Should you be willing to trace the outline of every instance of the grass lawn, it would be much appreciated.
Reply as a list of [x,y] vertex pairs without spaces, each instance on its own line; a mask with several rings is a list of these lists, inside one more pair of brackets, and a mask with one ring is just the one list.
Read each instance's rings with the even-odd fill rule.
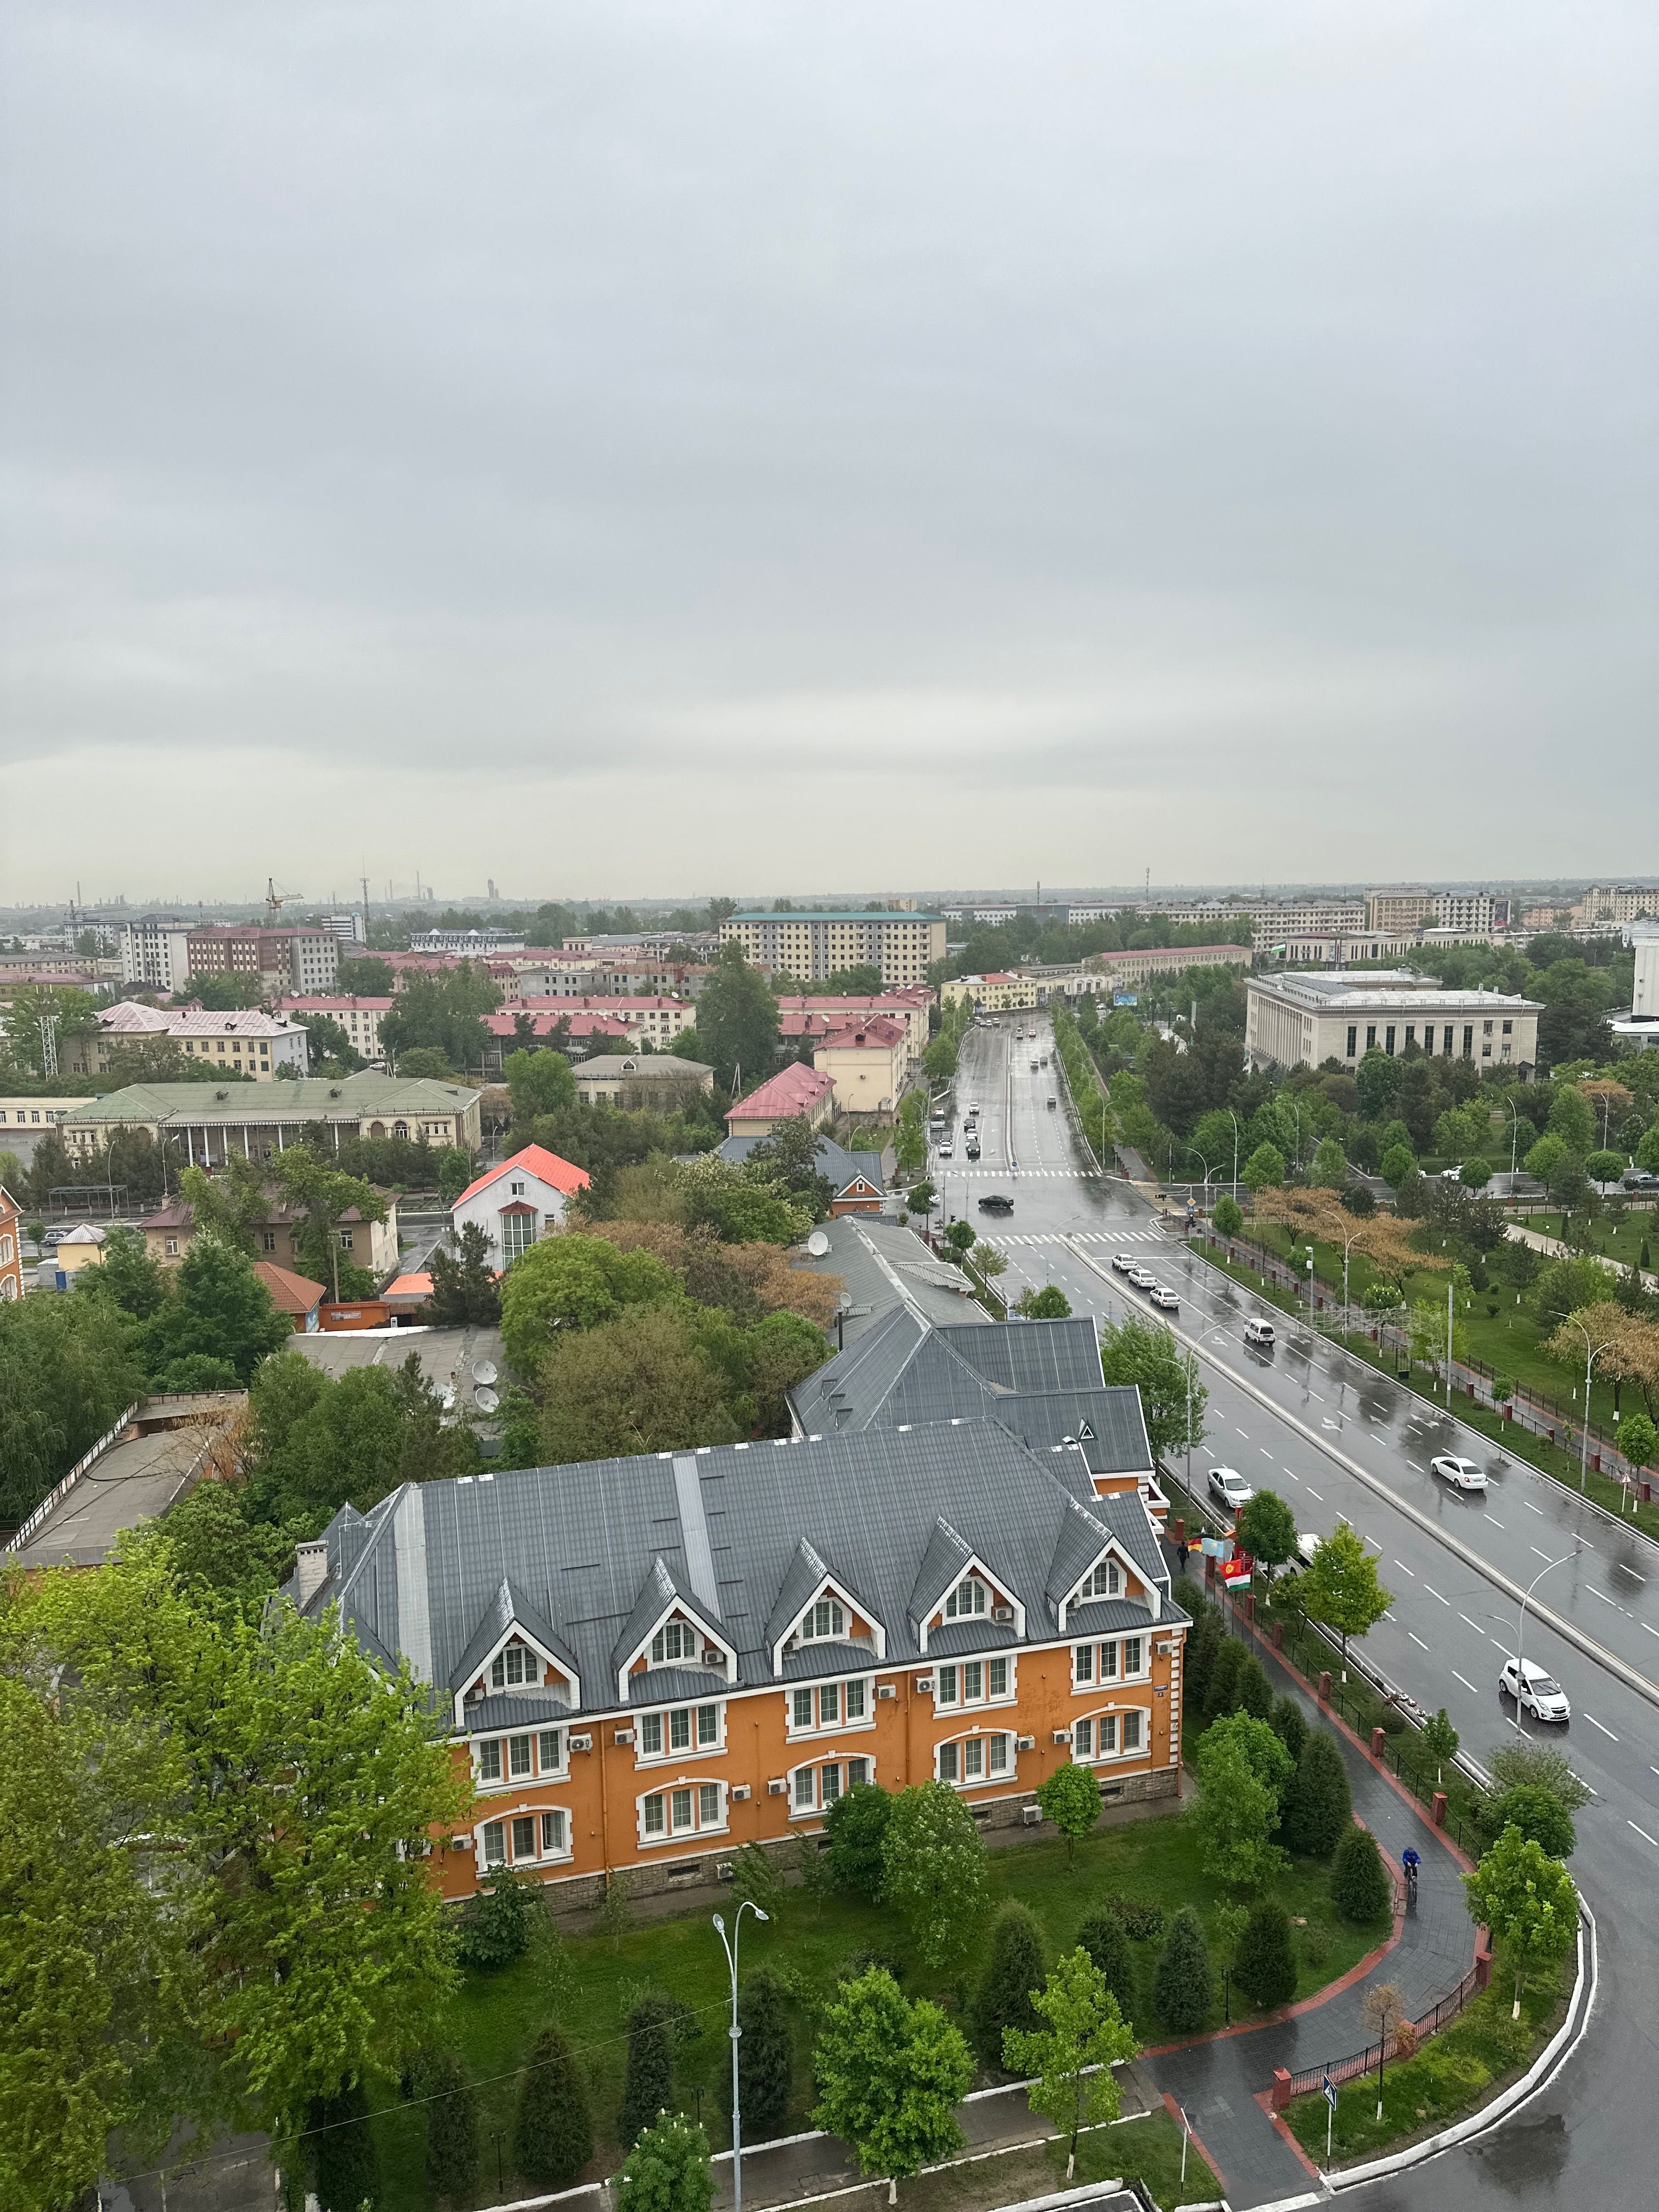
[[[1654,1253],[1659,1249],[1659,1229],[1653,1207],[1632,1208],[1615,1227],[1601,1218],[1590,1224],[1596,1254],[1624,1267],[1637,1263],[1650,1270],[1655,1266]],[[1564,1217],[1559,1213],[1541,1213],[1516,1217],[1516,1224],[1559,1239],[1563,1232]],[[1644,1246],[1650,1256],[1644,1261],[1641,1258]]]
[[[1556,1977],[1544,1977],[1523,1996],[1520,2021],[1511,2021],[1512,1985],[1499,1968],[1488,1991],[1473,2002],[1453,2025],[1424,2042],[1413,2059],[1385,2064],[1380,2122],[1376,2072],[1340,2087],[1332,2130],[1332,2164],[1357,2163],[1438,2131],[1478,2106],[1497,2088],[1524,2069],[1562,2018],[1574,1968],[1571,1956]],[[1322,2166],[1325,2163],[1328,2105],[1322,2093],[1296,2099],[1285,2116],[1300,2143]]]
[[[704,1904],[680,1917],[641,1921],[619,1936],[568,1935],[549,1960],[528,1958],[496,1976],[470,1975],[434,2039],[456,2047],[478,2090],[485,2203],[497,2199],[495,2136],[500,2134],[504,2186],[514,2194],[511,2142],[518,2069],[546,2021],[560,2019],[587,2067],[599,2150],[593,2172],[614,2172],[621,2156],[614,2130],[625,2069],[625,2019],[646,1990],[665,1990],[693,2010],[696,2024],[678,2053],[676,2086],[680,2109],[700,2115],[717,2150],[729,2145],[728,1986],[724,1958]],[[1060,1840],[1003,1845],[987,1854],[991,1910],[1012,1896],[1027,1904],[1042,1925],[1051,1955],[1073,1942],[1081,1921],[1112,1893],[1158,1901],[1170,1912],[1191,1903],[1211,1926],[1225,1894],[1200,1867],[1197,1838],[1176,1814],[1103,1828],[1079,1844],[1071,1862]],[[961,2020],[983,1959],[982,1925],[964,1924],[961,1957],[942,1973],[920,1966],[901,1922],[884,1909],[792,1889],[779,1917],[763,1929],[744,1922],[743,1961],[750,1971],[764,1963],[780,1972],[793,1999],[797,2050],[794,2094],[781,2134],[810,2126],[811,2021],[841,1964],[855,1950],[877,1949],[899,1966],[907,1994],[937,1998]],[[1281,1904],[1309,1924],[1297,1931],[1299,1998],[1312,1994],[1358,1962],[1387,1934],[1386,1927],[1356,1929],[1337,1918],[1328,1899],[1328,1869],[1323,1862],[1295,1862],[1273,1889]],[[382,2095],[375,2133],[390,2203],[426,2207],[423,2121],[398,2105],[390,2085]],[[1141,1983],[1134,2023],[1144,2042],[1164,2039],[1149,2002],[1157,1942],[1133,1945]]]
[[[1576,1417],[1573,1376],[1538,1348],[1541,1332],[1529,1307],[1515,1305],[1516,1291],[1497,1286],[1474,1295],[1464,1320],[1468,1354]],[[1455,1391],[1452,1407],[1462,1422],[1501,1444],[1505,1452],[1577,1488],[1579,1480],[1579,1455],[1556,1446]],[[1306,1316],[1306,1301],[1270,1283],[1264,1287],[1260,1273],[1210,1249],[1200,1237],[1190,1240],[1189,1249],[1209,1265],[1249,1289],[1255,1298],[1282,1311]],[[1659,1540],[1659,1504],[1638,1506],[1632,1515],[1622,1486],[1590,1471],[1587,1492],[1596,1503]],[[1359,1334],[1344,1339],[1347,1350],[1382,1372],[1395,1375],[1394,1355]],[[1316,1276],[1340,1297],[1341,1253],[1316,1245]],[[1597,1378],[1591,1396],[1593,1419],[1605,1435],[1613,1433],[1613,1390]],[[1443,1314],[1446,1278],[1426,1273],[1407,1279],[1406,1297],[1437,1297]],[[1425,1370],[1417,1370],[1412,1384],[1421,1395],[1443,1407],[1445,1397]],[[1370,1273],[1356,1255],[1351,1268],[1350,1297],[1358,1304]],[[1283,1256],[1286,1240],[1272,1237],[1272,1224],[1262,1229]]]

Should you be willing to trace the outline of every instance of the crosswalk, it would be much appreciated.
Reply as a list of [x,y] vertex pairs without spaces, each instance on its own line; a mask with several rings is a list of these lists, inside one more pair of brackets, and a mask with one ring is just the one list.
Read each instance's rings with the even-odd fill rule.
[[936,1161],[936,1177],[951,1181],[980,1179],[1006,1181],[1015,1176],[1022,1182],[1036,1177],[1093,1182],[1100,1179],[1095,1171],[1022,1165],[1017,1170],[1006,1166],[976,1164],[960,1168],[952,1161]]
[[994,1236],[981,1238],[982,1242],[1003,1248],[1088,1243],[1117,1246],[1125,1243],[1164,1244],[1168,1242],[1159,1230],[1121,1230],[1112,1232],[1044,1233]]

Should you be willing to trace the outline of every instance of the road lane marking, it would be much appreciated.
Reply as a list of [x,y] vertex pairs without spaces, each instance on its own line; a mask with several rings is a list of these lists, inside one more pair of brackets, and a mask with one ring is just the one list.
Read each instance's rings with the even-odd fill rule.
[[1659,1638],[1659,1629],[1656,1629],[1650,1623],[1643,1622],[1642,1625],[1648,1632]]
[[1305,1395],[1312,1398],[1316,1401],[1322,1404],[1326,1401],[1319,1394],[1312,1392],[1310,1389]]
[[1419,1463],[1415,1462],[1408,1462],[1415,1470],[1420,1473],[1427,1473],[1426,1469]]
[[1620,1561],[1614,1563],[1617,1569],[1625,1572],[1638,1582],[1645,1584],[1647,1578],[1639,1574],[1623,1562]]
[[1522,1503],[1540,1517],[1544,1517],[1543,1510],[1539,1508],[1529,1500],[1522,1499]]
[[1627,1820],[1627,1825],[1656,1848],[1659,1850],[1659,1841],[1634,1822]]
[[1301,1479],[1291,1470],[1286,1466],[1280,1462],[1282,1470],[1291,1480],[1299,1482]]
[[1587,1586],[1590,1590],[1590,1594],[1595,1595],[1617,1609],[1616,1601],[1610,1597],[1590,1586]]
[[1416,1579],[1414,1571],[1408,1567],[1403,1561],[1396,1560],[1394,1564],[1408,1575]]
[[1258,1447],[1263,1456],[1267,1456],[1271,1461],[1271,1452],[1267,1447]]
[[1308,1485],[1310,1495],[1321,1503],[1324,1502],[1322,1495],[1312,1488],[1311,1485]]
[[1474,1684],[1470,1682],[1456,1670],[1453,1669],[1455,1679],[1458,1680],[1464,1686],[1478,1696],[1481,1694]]
[[1236,1432],[1243,1437],[1248,1440],[1248,1434],[1241,1428],[1235,1424]]
[[1459,1617],[1462,1620],[1478,1633],[1485,1636],[1487,1632],[1467,1616],[1460,1613]]
[[1493,1525],[1497,1526],[1502,1530],[1504,1525],[1488,1512],[1483,1512],[1483,1516]]
[[1408,1631],[1408,1637],[1427,1652],[1431,1647],[1413,1632]]
[[1425,1588],[1431,1596],[1449,1608],[1451,1602],[1425,1582]]
[[1583,1716],[1591,1724],[1596,1726],[1602,1734],[1616,1742],[1621,1740],[1612,1731],[1586,1711]]

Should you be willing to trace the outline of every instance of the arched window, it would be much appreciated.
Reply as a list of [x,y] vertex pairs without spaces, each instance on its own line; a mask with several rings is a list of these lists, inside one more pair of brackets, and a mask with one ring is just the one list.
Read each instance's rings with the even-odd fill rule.
[[1148,1733],[1147,1715],[1143,1708],[1130,1709],[1088,1716],[1073,1722],[1072,1730],[1072,1756],[1077,1763],[1088,1763],[1120,1757],[1134,1757],[1147,1748]]
[[943,1609],[945,1618],[951,1619],[983,1615],[988,1611],[988,1594],[986,1585],[977,1577],[968,1576],[948,1594]]
[[800,1632],[803,1639],[844,1638],[846,1632],[846,1614],[844,1607],[832,1598],[826,1597],[817,1600],[803,1617]]

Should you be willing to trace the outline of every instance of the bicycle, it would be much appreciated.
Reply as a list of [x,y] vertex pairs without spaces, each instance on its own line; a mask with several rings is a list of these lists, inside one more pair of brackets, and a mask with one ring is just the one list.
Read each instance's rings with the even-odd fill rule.
[[1401,1856],[1404,1873],[1406,1909],[1410,1911],[1414,1909],[1417,1902],[1419,1856],[1414,1850],[1408,1848]]

